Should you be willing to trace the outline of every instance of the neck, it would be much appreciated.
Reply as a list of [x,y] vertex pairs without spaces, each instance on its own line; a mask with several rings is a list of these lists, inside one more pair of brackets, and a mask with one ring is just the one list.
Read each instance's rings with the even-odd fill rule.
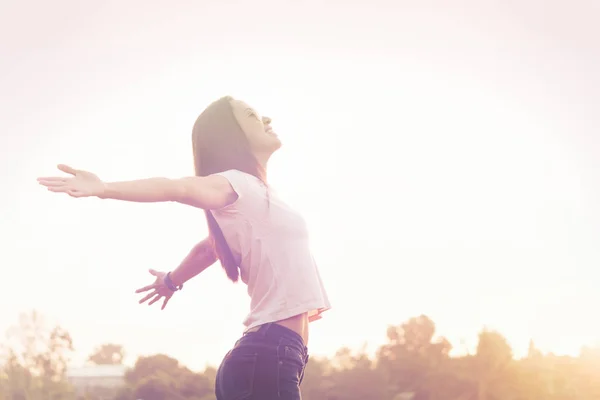
[[267,165],[270,157],[270,154],[258,154],[254,156],[256,157],[256,159],[266,178]]

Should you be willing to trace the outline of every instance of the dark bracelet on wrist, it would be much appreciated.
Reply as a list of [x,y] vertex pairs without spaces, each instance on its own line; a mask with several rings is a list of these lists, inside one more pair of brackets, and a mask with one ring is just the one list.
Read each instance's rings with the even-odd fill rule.
[[170,276],[171,272],[169,272],[165,275],[164,280],[164,282],[168,289],[172,291],[175,291],[180,290],[183,288],[183,284],[179,285],[180,286],[175,286],[172,281]]

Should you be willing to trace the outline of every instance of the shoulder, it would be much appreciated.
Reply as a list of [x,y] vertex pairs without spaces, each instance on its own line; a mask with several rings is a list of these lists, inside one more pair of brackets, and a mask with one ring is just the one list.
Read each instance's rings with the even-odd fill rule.
[[253,175],[237,170],[233,169],[217,173],[210,175],[215,179],[219,179],[221,185],[227,185],[235,194],[235,201],[228,205],[234,207],[238,208],[255,197],[260,191],[261,184],[259,179]]
[[253,180],[258,179],[253,176],[244,172],[234,169],[216,173],[211,175],[211,177],[219,177],[221,184],[227,184],[231,186],[234,191],[238,192],[238,196],[243,193],[239,193],[247,190],[252,187]]
[[227,180],[240,181],[245,181],[250,175],[246,173],[236,169],[232,169],[224,171],[215,173],[209,176],[220,176],[226,178]]

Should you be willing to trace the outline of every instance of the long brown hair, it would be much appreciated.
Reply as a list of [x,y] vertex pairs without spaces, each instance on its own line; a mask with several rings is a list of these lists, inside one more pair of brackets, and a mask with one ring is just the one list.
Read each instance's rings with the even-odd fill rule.
[[[246,136],[236,119],[233,113],[231,102],[234,98],[227,96],[212,103],[201,113],[194,124],[192,138],[194,154],[195,172],[197,176],[207,176],[212,174],[229,170],[238,170],[253,175],[266,183],[266,175],[264,170],[258,162],[251,150]],[[239,277],[239,267],[235,260],[231,250],[225,239],[222,231],[210,210],[205,210],[209,231],[214,243],[217,255],[228,277],[235,283]]]

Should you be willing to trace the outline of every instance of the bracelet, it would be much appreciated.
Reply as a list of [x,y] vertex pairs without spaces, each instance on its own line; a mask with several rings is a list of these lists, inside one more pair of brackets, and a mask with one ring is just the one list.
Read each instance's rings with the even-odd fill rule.
[[165,275],[164,280],[164,282],[168,289],[172,291],[175,291],[180,290],[183,288],[183,284],[179,285],[180,286],[175,286],[172,281],[170,276],[171,272],[169,272]]

